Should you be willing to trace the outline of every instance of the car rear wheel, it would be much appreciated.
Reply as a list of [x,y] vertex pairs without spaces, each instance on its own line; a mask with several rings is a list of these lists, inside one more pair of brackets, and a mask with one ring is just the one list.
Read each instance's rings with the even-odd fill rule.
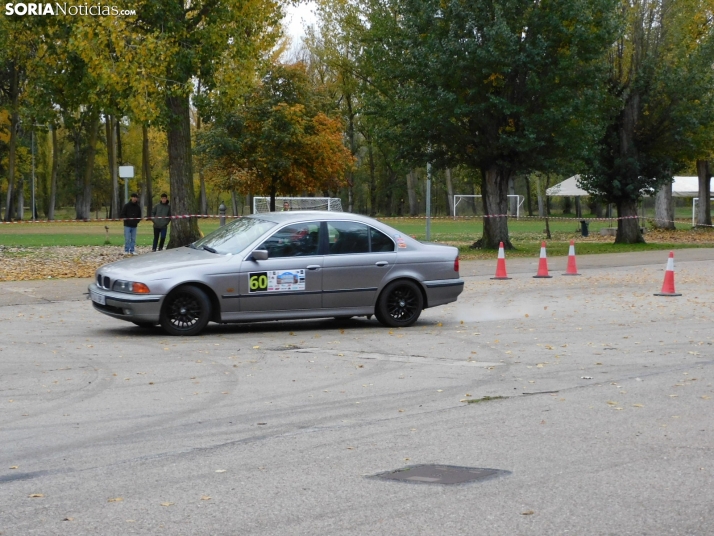
[[407,327],[413,325],[419,317],[423,308],[423,296],[419,287],[414,282],[407,280],[398,280],[387,285],[380,295],[375,311],[376,318],[383,324],[390,327]]
[[193,286],[184,286],[176,289],[165,299],[160,318],[160,322],[165,331],[171,335],[182,336],[190,336],[199,334],[209,322],[211,314],[211,307],[210,300],[202,290]]

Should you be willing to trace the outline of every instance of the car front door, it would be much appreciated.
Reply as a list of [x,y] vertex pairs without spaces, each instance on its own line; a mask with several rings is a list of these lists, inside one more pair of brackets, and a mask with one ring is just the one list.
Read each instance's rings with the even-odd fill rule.
[[378,291],[383,280],[395,264],[396,254],[394,242],[381,231],[359,222],[343,221],[327,221],[326,226],[329,245],[324,260],[323,287],[323,307],[328,309],[371,306],[375,303]]
[[319,254],[319,244],[320,222],[305,222],[304,223],[290,224],[277,231],[256,249],[268,250],[268,260],[244,260],[241,265],[240,276],[240,312],[294,311],[320,309],[321,303],[323,256]]

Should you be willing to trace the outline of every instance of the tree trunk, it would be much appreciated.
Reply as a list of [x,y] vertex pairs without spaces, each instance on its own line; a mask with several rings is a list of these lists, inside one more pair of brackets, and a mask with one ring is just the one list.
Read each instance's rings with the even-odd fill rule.
[[78,196],[77,211],[76,218],[82,220],[90,219],[91,215],[92,179],[99,128],[99,115],[91,119],[85,167],[81,187],[81,192]]
[[142,180],[144,181],[146,194],[146,208],[147,206],[146,215],[147,217],[151,215],[153,207],[153,191],[151,175],[150,160],[149,147],[148,128],[145,123],[142,127]]
[[542,218],[546,216],[546,210],[544,200],[542,182],[540,175],[535,175],[534,179],[535,179],[536,192],[538,208],[538,216]]
[[110,174],[111,188],[110,217],[117,218],[119,213],[118,168],[117,170],[114,137],[113,117],[105,113],[105,127],[108,163]]
[[377,212],[377,193],[376,189],[375,166],[373,154],[373,149],[371,141],[368,145],[369,167],[370,176],[369,183],[370,211],[370,216],[374,216]]
[[525,178],[526,192],[526,196],[528,215],[532,217],[533,216],[531,196],[531,189],[530,178],[527,174]]
[[699,200],[697,209],[696,220],[697,225],[701,225],[712,226],[711,212],[710,187],[712,176],[708,160],[696,160],[699,188]]
[[52,161],[51,168],[50,191],[48,214],[48,220],[54,220],[57,189],[57,179],[59,160],[59,154],[56,126],[52,125],[50,128],[51,132],[52,146]]
[[655,214],[654,227],[661,229],[675,229],[674,218],[674,206],[672,196],[672,184],[671,183],[661,187],[659,191],[657,191],[655,198]]
[[24,176],[20,173],[19,177],[16,190],[16,219],[20,221],[24,219]]
[[17,130],[19,121],[19,116],[17,111],[19,98],[19,72],[14,63],[11,63],[10,96],[11,105],[10,122],[9,154],[8,157],[8,184],[6,210],[4,220],[10,222],[13,211],[13,193],[15,179],[16,169]]
[[493,166],[482,171],[482,197],[484,213],[482,247],[486,249],[498,249],[500,241],[504,243],[504,248],[513,249],[509,239],[507,220],[508,199],[507,195],[508,189],[508,176],[502,169]]
[[277,180],[274,176],[271,180],[270,188],[270,192],[269,211],[274,213],[276,209],[276,202],[277,184]]
[[13,196],[15,183],[16,167],[17,126],[20,118],[16,112],[11,113],[8,165],[8,187],[6,199],[6,210],[4,220],[7,221],[11,221],[13,210],[13,204],[14,198]]
[[[197,163],[199,179],[199,200],[200,214],[204,215],[208,215],[208,204],[205,180],[202,164],[200,159],[197,155]],[[196,113],[196,132],[198,133],[201,128],[201,119],[200,114]],[[201,85],[199,81],[198,88],[199,95],[201,90]]]
[[232,215],[234,216],[238,216],[237,196],[234,190],[231,191],[231,195]]
[[580,196],[575,196],[575,214],[576,218],[582,218],[582,205],[581,201]]
[[449,208],[449,215],[453,217],[454,215],[454,195],[452,177],[450,168],[446,168],[445,173],[446,182],[447,190],[447,200]]
[[413,169],[407,175],[407,185],[409,205],[409,216],[416,216],[418,213],[418,205],[416,191],[416,175]]
[[646,243],[640,229],[637,208],[637,200],[622,200],[617,205],[618,214],[617,231],[615,243],[623,244]]
[[[173,215],[192,215],[196,213],[196,202],[194,190],[192,170],[191,139],[189,97],[179,95],[167,97],[167,106],[171,115],[167,132],[171,208]],[[197,240],[200,236],[196,217],[172,219],[170,239],[167,248],[169,249],[187,245]]]
[[75,195],[75,214],[77,219],[81,219],[80,215],[83,209],[83,183],[81,169],[81,147],[82,139],[80,126],[75,125],[73,134],[74,150],[74,171],[75,187],[74,191]]
[[[513,197],[509,197],[508,200],[509,215],[512,217],[516,216],[517,210],[518,199]],[[515,196],[515,182],[513,177],[510,177],[508,181],[508,195]]]

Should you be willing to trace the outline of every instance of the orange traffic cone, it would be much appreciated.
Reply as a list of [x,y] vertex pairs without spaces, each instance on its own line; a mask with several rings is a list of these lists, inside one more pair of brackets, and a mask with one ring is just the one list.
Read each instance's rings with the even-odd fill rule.
[[563,275],[580,275],[577,270],[576,263],[574,243],[571,239],[569,248],[568,261],[566,271]]
[[661,292],[653,294],[656,296],[681,296],[681,294],[675,292],[674,277],[674,256],[673,252],[670,252],[666,268],[664,280]]
[[505,255],[503,242],[500,242],[499,247],[498,255],[497,266],[495,277],[490,278],[496,280],[506,280],[511,279],[507,275],[505,259]]
[[553,278],[549,275],[548,271],[546,253],[546,244],[543,240],[541,247],[539,265],[537,275],[533,276],[535,278]]

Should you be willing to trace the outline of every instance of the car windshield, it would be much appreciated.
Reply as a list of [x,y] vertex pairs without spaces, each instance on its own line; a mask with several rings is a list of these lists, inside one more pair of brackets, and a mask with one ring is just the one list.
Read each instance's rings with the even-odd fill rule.
[[254,218],[239,218],[233,222],[220,228],[201,239],[193,243],[191,246],[197,249],[205,249],[220,254],[236,254],[242,251],[265,233],[276,225],[276,223]]

